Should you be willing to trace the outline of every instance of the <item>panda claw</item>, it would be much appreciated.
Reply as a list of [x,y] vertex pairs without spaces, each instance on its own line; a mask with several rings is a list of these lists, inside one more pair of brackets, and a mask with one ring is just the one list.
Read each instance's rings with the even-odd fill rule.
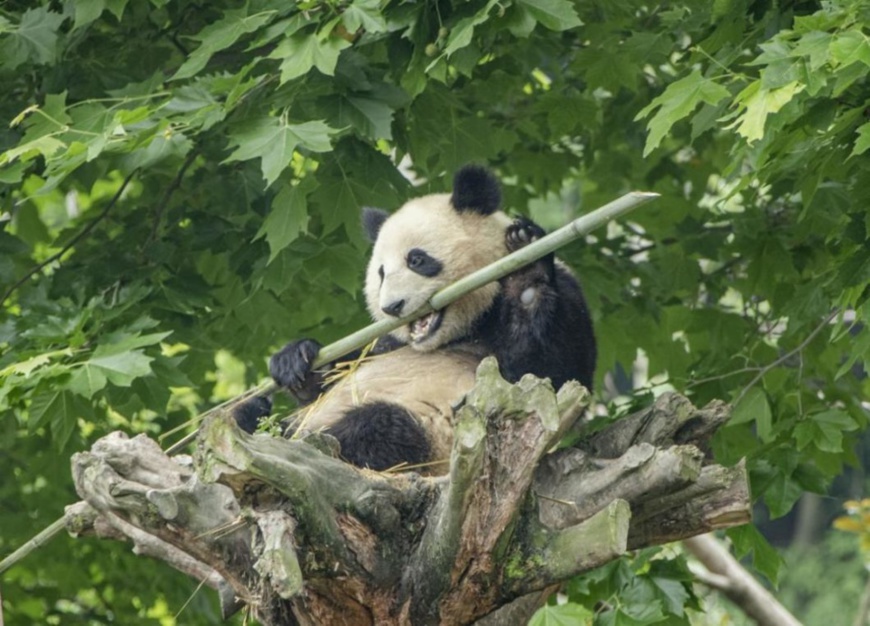
[[514,251],[522,248],[545,235],[545,231],[539,226],[527,218],[519,217],[509,226],[506,232],[506,245],[509,251]]
[[270,373],[277,384],[292,391],[299,391],[305,384],[312,371],[311,366],[314,359],[319,352],[321,346],[316,342],[309,339],[304,339],[289,343],[270,359]]

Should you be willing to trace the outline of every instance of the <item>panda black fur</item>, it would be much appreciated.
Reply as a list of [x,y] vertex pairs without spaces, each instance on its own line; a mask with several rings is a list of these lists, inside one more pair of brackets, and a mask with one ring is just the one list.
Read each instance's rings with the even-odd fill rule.
[[[592,325],[581,290],[573,274],[550,255],[468,295],[452,304],[379,340],[368,356],[349,375],[326,387],[321,373],[310,369],[321,345],[309,338],[289,343],[270,360],[270,373],[278,385],[289,390],[304,406],[292,417],[289,429],[324,430],[339,439],[342,457],[355,465],[381,470],[403,463],[415,464],[448,458],[452,440],[452,410],[472,387],[477,366],[485,356],[496,356],[503,376],[513,383],[526,373],[550,378],[556,388],[573,378],[591,389],[596,352]],[[365,293],[369,312],[375,320],[406,315],[421,307],[438,290],[544,235],[542,229],[526,218],[512,220],[500,211],[500,187],[492,173],[480,166],[465,166],[455,176],[452,194],[433,194],[411,200],[392,215],[374,208],[363,211],[363,225],[374,246],[366,274]],[[268,403],[258,399],[237,409],[236,417],[241,427],[252,433],[258,417],[269,413]],[[428,473],[442,473],[447,466],[435,466]]]

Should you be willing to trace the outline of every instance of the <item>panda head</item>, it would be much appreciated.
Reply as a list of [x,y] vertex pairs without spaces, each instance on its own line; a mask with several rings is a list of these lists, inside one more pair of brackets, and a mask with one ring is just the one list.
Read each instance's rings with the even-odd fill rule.
[[[427,195],[408,202],[392,215],[376,209],[366,209],[363,214],[363,225],[374,246],[365,281],[365,294],[369,311],[375,320],[406,316],[423,306],[433,294],[462,277],[506,255],[505,235],[510,219],[499,210],[500,200],[499,183],[491,172],[481,166],[465,166],[455,174],[452,193]],[[491,306],[499,291],[498,283],[491,283],[461,298],[443,309],[393,331],[393,336],[421,351],[433,350],[468,334],[476,322]]]

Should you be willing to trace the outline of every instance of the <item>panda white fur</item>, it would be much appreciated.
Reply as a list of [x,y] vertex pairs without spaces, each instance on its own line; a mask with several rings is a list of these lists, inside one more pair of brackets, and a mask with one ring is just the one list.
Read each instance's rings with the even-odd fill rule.
[[[289,390],[304,406],[292,417],[288,430],[325,431],[339,439],[342,457],[355,465],[381,470],[404,463],[419,464],[447,459],[451,448],[453,410],[472,386],[477,365],[486,356],[495,355],[505,378],[514,382],[527,372],[551,379],[556,389],[568,379],[576,379],[591,389],[596,350],[591,321],[579,285],[571,273],[550,255],[468,295],[443,309],[386,336],[348,375],[327,386],[321,373],[310,369],[321,345],[309,339],[291,342],[271,358],[270,371],[277,384]],[[374,246],[366,274],[365,293],[368,309],[375,320],[406,315],[421,307],[435,292],[538,238],[544,232],[527,218],[512,219],[500,211],[500,186],[490,171],[478,166],[466,166],[456,173],[452,194],[433,194],[411,200],[392,215],[376,209],[365,209],[362,223]],[[250,433],[270,407],[264,398],[237,409],[238,423]],[[423,472],[440,474],[448,467],[436,463]],[[359,352],[344,359],[357,359]]]

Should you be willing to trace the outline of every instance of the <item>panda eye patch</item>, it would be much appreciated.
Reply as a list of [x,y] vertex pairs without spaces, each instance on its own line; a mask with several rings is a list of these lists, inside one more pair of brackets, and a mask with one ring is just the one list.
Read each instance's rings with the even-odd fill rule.
[[428,277],[433,277],[439,274],[443,267],[442,263],[437,260],[421,249],[417,248],[413,248],[408,252],[407,259],[407,267],[417,274]]

